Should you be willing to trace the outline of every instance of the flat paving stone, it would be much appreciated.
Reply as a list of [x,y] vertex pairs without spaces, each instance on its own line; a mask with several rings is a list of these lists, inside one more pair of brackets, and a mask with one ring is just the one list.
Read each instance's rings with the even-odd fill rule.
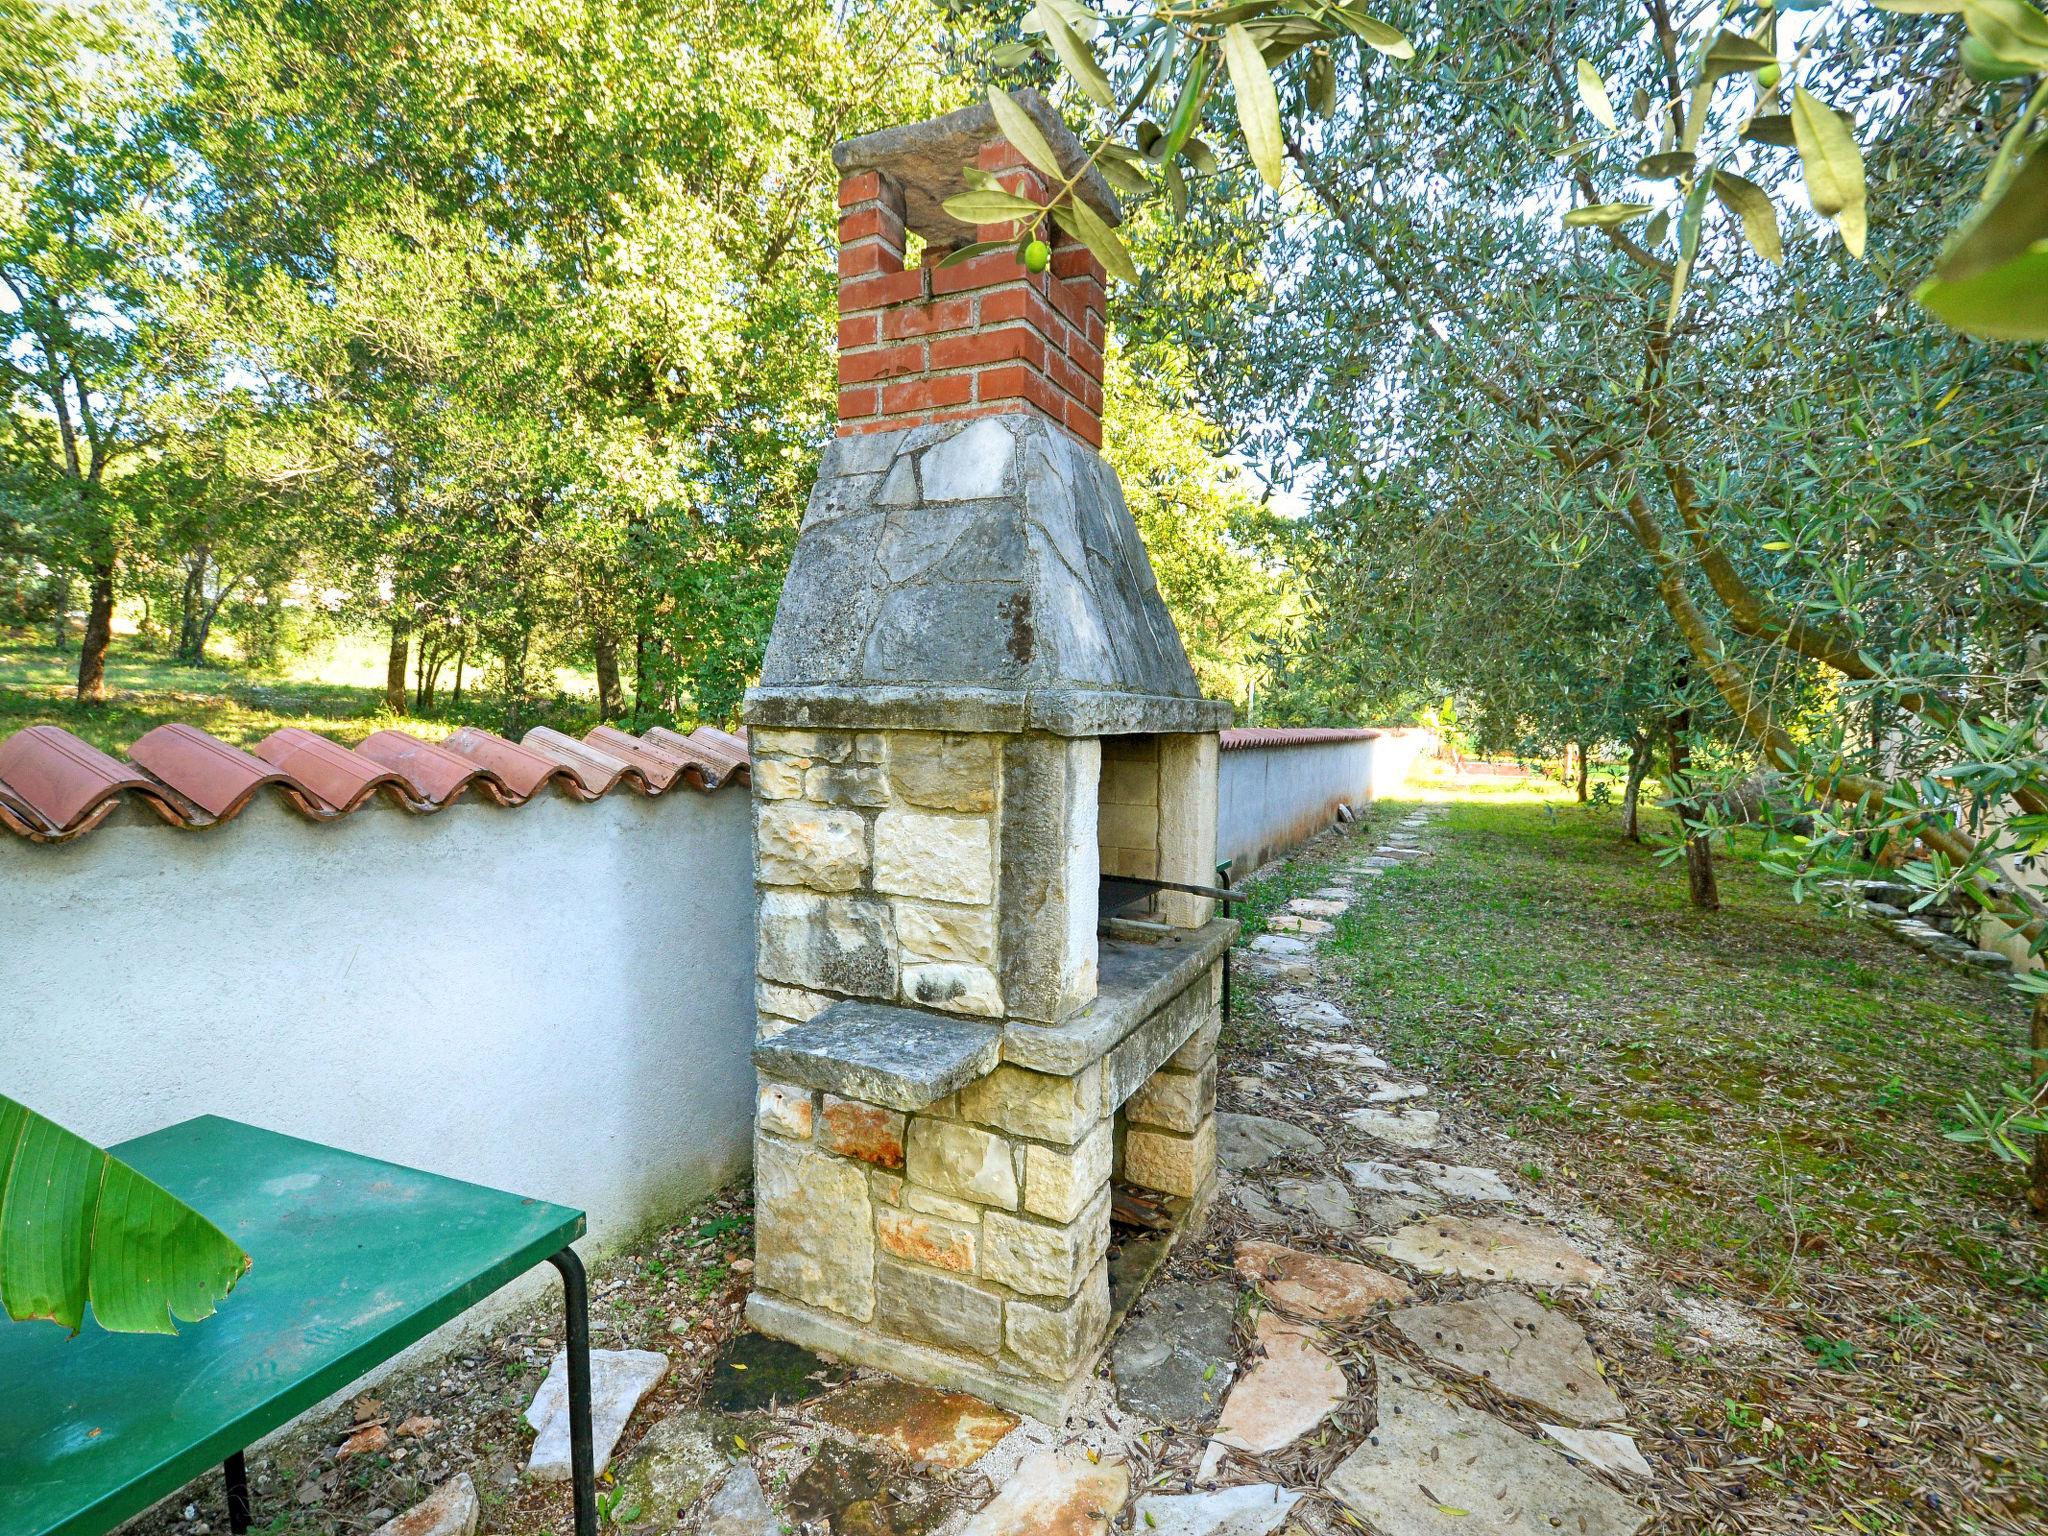
[[1310,1180],[1287,1178],[1274,1180],[1273,1193],[1279,1204],[1332,1229],[1347,1230],[1358,1224],[1358,1210],[1349,1192],[1341,1182],[1332,1178]]
[[693,1408],[675,1411],[653,1425],[636,1446],[629,1462],[613,1482],[618,1494],[613,1504],[622,1524],[650,1520],[665,1528],[696,1502],[704,1490],[722,1481],[732,1464],[733,1424],[721,1416]]
[[984,1506],[963,1529],[959,1536],[1105,1536],[1129,1499],[1129,1474],[1122,1460],[1108,1456],[1093,1465],[1077,1454],[1042,1451],[1025,1459],[990,1503]]
[[1178,1281],[1156,1286],[1145,1294],[1117,1333],[1111,1348],[1112,1374],[1118,1401],[1126,1410],[1158,1423],[1183,1429],[1204,1427],[1210,1422],[1236,1371],[1236,1286],[1221,1282],[1200,1284]]
[[1482,1379],[1502,1393],[1570,1422],[1587,1426],[1621,1419],[1627,1410],[1601,1372],[1600,1363],[1579,1325],[1519,1291],[1494,1291],[1475,1299],[1400,1309],[1388,1321],[1433,1362],[1456,1374]]
[[1221,1112],[1216,1116],[1218,1159],[1224,1168],[1238,1172],[1249,1171],[1282,1156],[1316,1158],[1327,1156],[1327,1145],[1320,1136],[1290,1122],[1269,1117]]
[[1244,1279],[1256,1285],[1272,1307],[1293,1317],[1313,1321],[1344,1322],[1367,1316],[1387,1305],[1410,1301],[1414,1291],[1405,1281],[1364,1264],[1304,1251],[1260,1239],[1240,1240],[1234,1251],[1235,1268]]
[[1302,1493],[1270,1484],[1252,1484],[1189,1494],[1149,1494],[1136,1501],[1133,1530],[1149,1536],[1268,1536],[1285,1522]]
[[1448,1165],[1424,1160],[1416,1164],[1417,1170],[1432,1188],[1445,1195],[1455,1198],[1502,1203],[1516,1203],[1519,1197],[1493,1169],[1470,1165]]
[[1612,1474],[1646,1480],[1654,1477],[1654,1470],[1631,1435],[1620,1431],[1584,1428],[1543,1423],[1538,1426],[1571,1456]]
[[[671,1363],[665,1354],[642,1350],[590,1350],[592,1439],[597,1471],[603,1473],[631,1414],[667,1375]],[[524,1417],[537,1432],[526,1474],[542,1481],[567,1481],[571,1475],[567,1367],[567,1352],[556,1353],[549,1371]]]
[[947,1392],[891,1379],[857,1382],[816,1403],[809,1416],[864,1441],[880,1444],[913,1461],[957,1469],[971,1466],[1020,1424],[1018,1416],[965,1393]]
[[737,1334],[713,1360],[708,1397],[711,1406],[727,1413],[744,1414],[808,1401],[842,1384],[850,1374],[845,1368],[791,1342],[748,1331]]
[[1379,1253],[1430,1274],[1454,1274],[1487,1281],[1518,1281],[1539,1286],[1597,1285],[1606,1270],[1563,1237],[1549,1229],[1503,1218],[1439,1216],[1407,1226],[1387,1237],[1369,1240]]
[[1407,1102],[1425,1097],[1431,1092],[1427,1085],[1403,1083],[1387,1079],[1376,1080],[1366,1096],[1368,1103],[1378,1105]]
[[1438,1139],[1440,1113],[1433,1110],[1395,1110],[1370,1108],[1347,1112],[1344,1118],[1354,1128],[1382,1142],[1408,1150],[1421,1151],[1433,1149]]
[[1305,897],[1293,899],[1286,904],[1287,909],[1301,915],[1316,917],[1336,917],[1347,911],[1350,904],[1348,899],[1332,898]]
[[1345,1400],[1347,1385],[1342,1369],[1319,1347],[1314,1329],[1267,1313],[1259,1319],[1255,1336],[1263,1354],[1225,1396],[1222,1412],[1197,1476],[1197,1483],[1213,1480],[1225,1449],[1236,1449],[1259,1455],[1279,1450],[1311,1431]]
[[1349,884],[1342,883],[1346,877],[1336,877],[1337,882],[1317,889],[1309,893],[1311,898],[1320,900],[1344,902],[1348,905],[1355,898],[1355,892]]
[[1395,1162],[1366,1160],[1346,1162],[1344,1166],[1347,1176],[1361,1189],[1375,1193],[1417,1195],[1426,1194],[1425,1187],[1410,1176],[1407,1165]]
[[480,1502],[471,1476],[465,1472],[457,1474],[443,1483],[425,1500],[378,1527],[372,1536],[475,1536],[480,1520]]
[[1312,982],[1315,977],[1314,965],[1308,960],[1248,952],[1237,964],[1248,973],[1265,980],[1279,983],[1298,984]]
[[1302,916],[1283,911],[1272,915],[1267,919],[1268,927],[1279,932],[1317,937],[1334,932],[1334,925],[1319,918]]
[[1624,1497],[1573,1467],[1565,1457],[1490,1416],[1454,1402],[1414,1370],[1376,1356],[1378,1422],[1374,1432],[1324,1479],[1324,1489],[1385,1536],[1633,1536],[1651,1517]]
[[1334,1004],[1310,994],[1290,991],[1277,994],[1271,1001],[1285,1023],[1298,1027],[1349,1028],[1352,1022],[1350,1016]]
[[1232,1181],[1230,1188],[1231,1198],[1255,1224],[1273,1226],[1288,1226],[1290,1221],[1262,1186],[1246,1181]]
[[781,1523],[768,1502],[757,1472],[750,1465],[735,1466],[695,1513],[685,1527],[690,1536],[780,1536]]
[[1390,1064],[1378,1053],[1366,1046],[1345,1042],[1330,1042],[1317,1041],[1304,1043],[1301,1048],[1334,1064],[1376,1072],[1392,1070]]
[[1306,940],[1279,933],[1263,933],[1252,939],[1248,947],[1252,954],[1285,959],[1297,959],[1312,956],[1316,947]]

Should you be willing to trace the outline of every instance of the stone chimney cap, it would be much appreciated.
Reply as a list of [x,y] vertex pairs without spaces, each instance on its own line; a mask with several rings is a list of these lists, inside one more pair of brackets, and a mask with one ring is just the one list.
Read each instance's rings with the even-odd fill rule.
[[[974,239],[976,227],[955,221],[942,210],[942,201],[968,189],[960,174],[986,146],[1003,138],[985,101],[931,120],[882,130],[835,144],[831,156],[842,178],[868,171],[884,173],[904,193],[906,226],[942,247]],[[1086,162],[1089,152],[1037,90],[1024,87],[1011,95],[1041,128],[1067,175]],[[1122,223],[1121,203],[1100,171],[1091,167],[1076,185],[1076,193],[1112,226]]]

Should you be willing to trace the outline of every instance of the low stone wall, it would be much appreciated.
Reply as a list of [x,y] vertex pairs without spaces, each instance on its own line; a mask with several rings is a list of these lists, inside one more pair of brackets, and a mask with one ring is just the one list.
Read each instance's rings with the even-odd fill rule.
[[1436,744],[1433,734],[1423,730],[1249,729],[1224,732],[1219,762],[1217,858],[1233,860],[1234,874],[1241,877],[1297,846],[1338,819],[1340,804],[1360,809],[1379,798],[1398,793],[1419,758]]
[[43,846],[0,835],[0,1089],[87,1136],[108,1143],[206,1112],[585,1209],[598,1245],[623,1238],[745,1172],[751,1144],[754,1018],[749,796],[742,784],[708,794],[611,794],[588,805],[549,795],[514,811],[467,800],[428,817],[377,804],[320,825],[264,795],[230,824],[177,832],[132,808],[73,845]]

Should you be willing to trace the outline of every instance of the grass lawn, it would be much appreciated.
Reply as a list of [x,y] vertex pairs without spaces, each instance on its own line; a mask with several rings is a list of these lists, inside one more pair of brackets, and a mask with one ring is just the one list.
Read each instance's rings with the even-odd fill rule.
[[[345,639],[270,675],[225,664],[191,668],[139,650],[118,635],[106,667],[108,698],[101,703],[84,704],[75,699],[76,647],[64,651],[0,633],[0,738],[32,725],[57,724],[114,756],[155,726],[169,722],[189,723],[231,744],[245,747],[283,726],[300,726],[353,745],[380,728],[396,727],[428,739],[439,739],[466,723],[501,732],[505,727],[503,702],[490,694],[468,694],[460,705],[443,702],[427,714],[397,716],[383,707],[382,650]],[[519,729],[543,723],[579,735],[597,722],[593,686],[585,698],[572,673],[561,675],[556,697],[527,706]]]
[[[1351,1000],[1361,1028],[1400,1066],[1431,1074],[1452,1110],[1515,1139],[1524,1176],[1568,1185],[1640,1253],[1636,1271],[1677,1295],[1734,1302],[1776,1339],[1766,1351],[1682,1348],[1682,1326],[1657,1324],[1652,1378],[1631,1367],[1630,1394],[1698,1453],[1670,1529],[2048,1532],[2048,1227],[2025,1212],[2021,1172],[1943,1138],[1957,1097],[2020,1074],[2025,1011],[2001,983],[1926,959],[1859,920],[1792,903],[1782,884],[1739,857],[1718,862],[1723,909],[1705,914],[1687,906],[1684,876],[1619,837],[1618,818],[1540,785],[1444,789],[1449,814],[1430,836],[1434,858],[1389,872],[1340,920],[1329,947],[1350,959]],[[1324,867],[1305,860],[1259,885],[1254,917],[1321,880]]]

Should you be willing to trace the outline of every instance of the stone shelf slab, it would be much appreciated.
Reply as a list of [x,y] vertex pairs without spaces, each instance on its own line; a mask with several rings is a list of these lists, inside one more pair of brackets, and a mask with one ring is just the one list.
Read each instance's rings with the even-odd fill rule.
[[1051,1075],[1072,1076],[1105,1056],[1191,984],[1228,949],[1240,925],[1233,919],[1217,919],[1198,929],[1178,930],[1172,937],[1152,942],[1104,938],[1098,948],[1098,994],[1092,1002],[1055,1026],[1012,1021],[1002,1029],[1002,1061]]
[[1002,1056],[1003,1034],[997,1026],[935,1015],[892,1005],[839,1001],[810,1020],[756,1045],[753,1055],[756,1068],[773,1078],[902,1111],[917,1111],[993,1070]]

